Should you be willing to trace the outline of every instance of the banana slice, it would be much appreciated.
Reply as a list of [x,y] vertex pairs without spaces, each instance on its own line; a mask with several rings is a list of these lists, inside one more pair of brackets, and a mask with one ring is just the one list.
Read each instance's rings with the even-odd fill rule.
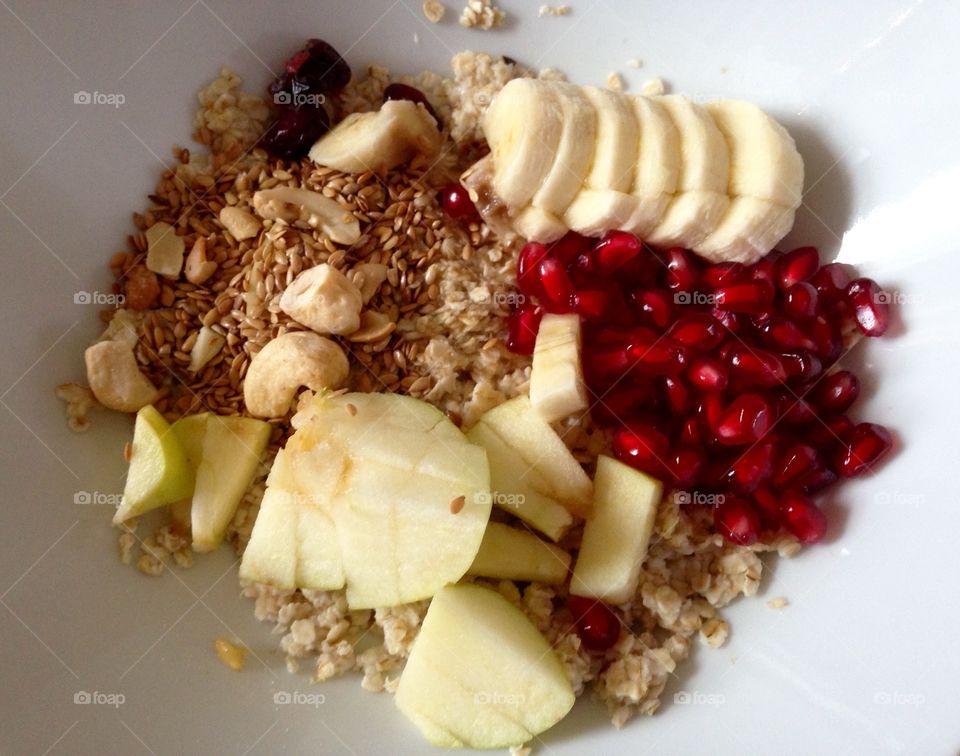
[[638,202],[632,214],[620,228],[645,238],[660,221],[667,206],[677,191],[681,161],[679,133],[665,107],[651,97],[636,96],[629,99],[639,126],[639,141],[636,171],[631,194],[638,198]]
[[523,238],[532,241],[548,244],[559,239],[568,231],[568,227],[562,219],[550,212],[535,206],[529,206],[518,214],[513,221],[513,229]]
[[734,100],[718,100],[705,106],[726,141],[730,153],[728,193],[732,197],[753,197],[767,200],[788,208],[796,208],[800,204],[804,178],[803,161],[792,138],[785,128],[753,103]]
[[795,208],[785,207],[767,200],[750,197],[734,197],[718,225],[697,247],[696,251],[705,258],[716,261],[737,261],[749,264],[766,254],[790,231],[794,222]]
[[661,220],[646,236],[646,241],[657,246],[682,246],[693,250],[717,225],[730,203],[727,194],[729,155],[725,139],[706,109],[677,94],[655,98],[669,114],[679,137],[681,161],[676,195],[667,207]]
[[541,187],[553,166],[564,127],[563,111],[554,83],[531,79],[514,79],[505,85],[494,98],[483,117],[482,126],[493,156],[494,172],[492,183],[493,191],[508,208],[524,208]]
[[619,228],[636,213],[641,200],[630,194],[636,168],[639,143],[639,126],[629,99],[614,92],[593,87],[583,87],[582,91],[597,113],[596,143],[593,160],[583,186],[566,209],[563,221],[573,230],[586,235],[598,235],[611,228]]

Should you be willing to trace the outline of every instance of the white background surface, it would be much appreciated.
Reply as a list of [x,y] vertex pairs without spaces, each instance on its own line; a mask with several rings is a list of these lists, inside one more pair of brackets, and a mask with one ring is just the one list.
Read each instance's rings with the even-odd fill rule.
[[[0,578],[0,751],[6,753],[430,753],[387,696],[366,694],[353,678],[310,689],[305,679],[288,676],[268,627],[254,621],[251,605],[239,597],[234,566],[226,551],[191,570],[152,580],[119,566],[108,506],[75,505],[76,491],[120,492],[127,420],[99,414],[85,437],[68,433],[53,386],[82,378],[82,350],[99,329],[95,307],[73,304],[77,291],[109,291],[108,257],[119,249],[174,143],[188,144],[194,92],[226,63],[258,90],[306,36],[322,37],[340,49],[356,71],[375,61],[402,72],[445,67],[451,53],[465,47],[507,54],[529,64],[560,67],[580,83],[602,84],[611,70],[620,70],[636,92],[645,78],[660,75],[679,93],[752,98],[786,122],[806,159],[808,194],[790,242],[814,243],[901,294],[900,322],[891,338],[861,346],[851,358],[867,388],[854,414],[890,425],[902,448],[875,477],[844,486],[831,495],[831,541],[786,564],[771,560],[760,598],[740,601],[725,613],[734,626],[729,644],[718,652],[700,647],[667,688],[661,713],[614,732],[597,703],[585,701],[545,738],[540,753],[955,754],[960,747],[958,557],[957,443],[958,289],[960,99],[955,81],[960,5],[944,1],[650,3],[574,0],[570,17],[538,19],[534,0],[503,0],[512,22],[501,32],[467,31],[456,25],[454,0],[439,27],[423,22],[417,0],[390,2],[38,2],[0,0],[0,237],[3,265],[0,294],[5,324],[0,365],[0,466],[3,485]],[[222,667],[210,649],[214,637],[236,635],[256,653],[241,676]],[[323,706],[274,706],[274,691],[323,692]],[[73,104],[79,90],[123,94],[121,108]],[[78,691],[123,694],[122,707],[73,704]],[[786,596],[790,607],[774,612],[765,601]],[[702,703],[672,704],[681,690]],[[645,63],[639,71],[625,65],[634,56]]]

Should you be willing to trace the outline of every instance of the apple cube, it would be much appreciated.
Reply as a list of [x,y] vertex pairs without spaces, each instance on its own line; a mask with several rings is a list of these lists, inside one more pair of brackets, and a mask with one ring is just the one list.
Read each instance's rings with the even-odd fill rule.
[[544,542],[531,533],[499,523],[489,522],[480,548],[467,574],[502,579],[540,582],[548,584],[562,584],[567,579],[571,558],[570,554],[557,546]]

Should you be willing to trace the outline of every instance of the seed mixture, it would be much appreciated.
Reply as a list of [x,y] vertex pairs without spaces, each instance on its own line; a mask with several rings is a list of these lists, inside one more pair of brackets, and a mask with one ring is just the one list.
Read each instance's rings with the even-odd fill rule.
[[[164,172],[145,210],[132,218],[137,230],[109,263],[126,307],[105,313],[105,338],[131,344],[139,367],[160,391],[154,405],[169,421],[197,411],[244,415],[242,384],[252,356],[275,336],[304,328],[280,310],[279,299],[298,274],[324,262],[342,273],[363,292],[368,338],[339,338],[350,362],[349,390],[400,392],[428,400],[465,428],[487,410],[527,390],[531,359],[508,352],[503,342],[508,305],[501,295],[514,290],[516,249],[513,240],[497,238],[482,221],[459,226],[443,214],[436,192],[484,152],[478,117],[494,94],[511,78],[538,75],[511,62],[483,54],[461,53],[454,57],[450,79],[431,72],[399,80],[424,91],[446,127],[447,143],[439,160],[417,160],[381,179],[372,173],[349,175],[304,161],[281,161],[255,146],[270,116],[265,100],[242,91],[239,77],[227,70],[200,92],[194,137],[201,149],[174,148],[175,165]],[[668,494],[662,502],[636,597],[619,609],[630,631],[603,654],[588,653],[574,628],[562,587],[467,578],[491,586],[526,613],[555,648],[578,695],[588,690],[605,703],[617,728],[636,714],[654,714],[665,685],[697,640],[715,649],[724,643],[731,629],[717,611],[738,596],[756,593],[763,569],[760,551],[794,555],[800,546],[791,535],[747,548],[733,545],[712,532],[709,508],[684,508]],[[290,672],[307,671],[316,682],[357,670],[367,691],[393,691],[429,602],[350,612],[343,591],[281,590],[257,583],[241,587],[253,603],[257,619],[273,623]],[[255,191],[280,187],[308,188],[334,200],[360,223],[361,239],[351,246],[337,243],[302,219],[262,218],[252,204]],[[134,520],[120,527],[120,559],[149,575],[193,563],[189,537],[170,521],[141,539]],[[165,223],[188,252],[186,279],[171,283],[145,268],[149,230]],[[350,83],[334,104],[339,115],[377,109],[392,78],[386,69],[372,65],[363,77]],[[269,460],[265,461],[228,529],[227,541],[242,555],[263,495]],[[567,420],[556,427],[576,457],[588,465],[608,444],[608,437],[585,421]],[[88,388],[68,384],[58,389],[74,431],[89,428],[88,411],[97,404]],[[488,29],[504,17],[491,3],[471,0],[461,19]],[[270,449],[274,454],[290,432],[289,417],[275,419]],[[217,652],[229,666],[242,666],[242,650],[218,641]],[[573,530],[559,545],[575,549],[582,530]],[[540,78],[559,78],[549,69]]]

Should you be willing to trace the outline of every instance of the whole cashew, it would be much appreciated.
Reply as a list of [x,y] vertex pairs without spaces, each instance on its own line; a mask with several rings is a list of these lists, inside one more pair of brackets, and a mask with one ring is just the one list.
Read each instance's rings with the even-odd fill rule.
[[269,341],[251,360],[244,382],[244,400],[248,411],[253,415],[265,418],[281,417],[288,412],[299,388],[305,386],[315,391],[327,388],[338,388],[348,377],[348,363],[346,355],[336,343],[313,332],[288,332]]
[[89,347],[85,352],[85,359],[88,383],[96,399],[105,407],[124,412],[135,412],[156,400],[159,391],[140,370],[133,351],[130,345],[121,341],[108,340],[99,342]]

